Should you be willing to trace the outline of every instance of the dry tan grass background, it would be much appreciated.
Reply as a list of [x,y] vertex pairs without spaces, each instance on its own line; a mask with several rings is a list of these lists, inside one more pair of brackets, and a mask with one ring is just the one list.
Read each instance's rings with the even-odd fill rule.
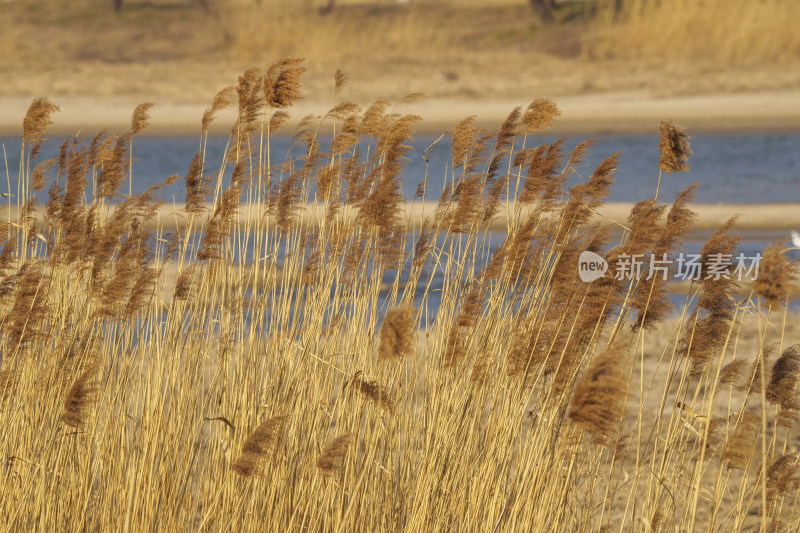
[[[340,68],[353,80],[343,96],[365,104],[378,97],[395,99],[420,90],[446,107],[452,101],[474,102],[524,100],[540,95],[558,98],[615,92],[654,98],[751,92],[797,91],[800,87],[800,47],[794,26],[799,5],[791,0],[683,0],[679,2],[632,2],[617,23],[602,9],[606,2],[567,2],[558,4],[556,25],[543,26],[523,0],[413,1],[406,3],[341,0],[330,15],[319,14],[324,2],[234,1],[209,0],[209,12],[190,0],[126,0],[122,12],[114,14],[103,1],[16,0],[0,3],[0,70],[3,75],[0,96],[50,96],[67,105],[69,97],[116,97],[170,103],[203,104],[247,67],[268,65],[278,57],[293,55],[306,58],[310,69],[305,88],[306,102],[330,102],[333,70]],[[448,122],[458,121],[463,114],[453,111]],[[736,104],[724,104],[731,115],[737,112]]]

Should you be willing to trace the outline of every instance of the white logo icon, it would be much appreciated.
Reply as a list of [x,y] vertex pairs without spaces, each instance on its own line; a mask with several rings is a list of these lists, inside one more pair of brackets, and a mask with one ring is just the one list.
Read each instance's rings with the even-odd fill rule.
[[602,278],[608,269],[608,264],[602,256],[590,251],[583,251],[579,257],[578,271],[580,279],[584,282],[591,282],[597,279]]

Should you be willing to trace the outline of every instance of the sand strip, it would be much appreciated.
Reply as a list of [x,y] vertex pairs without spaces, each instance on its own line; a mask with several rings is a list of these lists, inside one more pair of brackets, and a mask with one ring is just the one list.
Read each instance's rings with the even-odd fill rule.
[[[800,130],[800,90],[789,91],[662,97],[643,92],[615,92],[553,97],[563,113],[550,131],[561,134],[622,133],[657,133],[660,120],[673,120],[693,131]],[[72,135],[79,131],[88,136],[106,128],[112,131],[124,131],[129,127],[132,110],[141,102],[126,98],[57,97],[52,100],[62,109],[55,116],[50,135]],[[529,101],[501,100],[429,99],[398,107],[398,112],[419,114],[423,119],[416,129],[422,133],[438,133],[446,131],[465,117],[475,115],[479,125],[492,128],[498,127],[514,107],[527,105]],[[151,127],[144,133],[151,135],[199,135],[200,121],[206,106],[155,100],[151,115]],[[0,100],[0,135],[20,135],[23,118],[32,99],[25,97],[5,97]],[[309,114],[324,115],[331,104],[302,101],[289,111],[295,121]],[[234,110],[226,110],[219,115],[212,133],[226,134],[235,120]],[[294,123],[290,122],[285,129],[287,134],[292,132]]]
[[[760,204],[691,204],[691,208],[698,213],[694,229],[698,231],[715,230],[732,216],[738,216],[736,229],[740,231],[757,231],[770,232],[771,237],[777,238],[788,237],[790,230],[800,231],[800,203],[762,203]],[[158,211],[158,223],[168,231],[185,228],[187,218],[182,204],[164,204]],[[601,208],[596,215],[595,220],[604,221],[620,228],[624,227],[633,204],[629,203],[610,203]],[[411,229],[419,229],[423,218],[433,218],[437,206],[434,202],[408,203],[405,208],[406,221]],[[264,216],[265,210],[264,205],[244,204],[239,208],[238,224],[254,226]],[[514,210],[514,205],[501,204],[497,215],[490,224],[490,230],[503,232],[508,229],[508,213]],[[316,225],[325,218],[324,205],[312,205],[303,210],[302,220],[306,224]],[[0,207],[0,219],[13,221],[17,219],[17,207]],[[204,229],[207,216],[203,215],[195,218],[193,225],[195,229]],[[43,223],[43,208],[41,206],[36,213],[40,228]],[[272,225],[271,216],[267,218],[267,224]]]

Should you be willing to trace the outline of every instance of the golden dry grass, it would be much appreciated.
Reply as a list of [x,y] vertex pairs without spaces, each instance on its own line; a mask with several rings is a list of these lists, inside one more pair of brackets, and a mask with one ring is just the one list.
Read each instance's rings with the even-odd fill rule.
[[[66,139],[56,159],[42,162],[36,151],[55,110],[46,99],[33,101],[25,125],[22,165],[16,178],[17,206],[3,210],[0,295],[0,455],[0,529],[7,531],[161,530],[478,531],[766,529],[793,530],[797,524],[799,406],[796,316],[784,309],[796,283],[798,262],[782,247],[765,254],[763,275],[745,299],[734,299],[736,284],[703,271],[690,303],[669,320],[663,310],[663,287],[607,276],[588,284],[578,280],[578,256],[584,249],[603,254],[614,273],[633,253],[677,253],[691,222],[691,187],[671,207],[649,198],[633,206],[621,238],[588,222],[587,210],[601,206],[616,171],[612,154],[580,184],[565,190],[564,179],[591,143],[567,155],[559,142],[535,147],[528,135],[557,117],[557,107],[543,100],[512,111],[496,132],[486,133],[465,119],[452,130],[454,153],[446,191],[430,218],[401,196],[401,172],[418,120],[381,101],[364,110],[338,101],[327,118],[303,121],[290,155],[270,151],[271,119],[297,101],[304,66],[288,58],[265,70],[249,69],[209,107],[194,163],[187,160],[185,224],[173,234],[158,222],[158,186],[133,197],[126,194],[132,140],[147,121],[148,106],[137,107],[129,133]],[[213,112],[227,104],[239,109],[224,158],[212,162],[203,149]],[[736,251],[735,226],[728,221],[703,246],[704,257]],[[505,199],[515,200],[503,236],[489,231]],[[686,145],[662,141],[665,162],[688,155]],[[306,205],[314,206],[315,225],[299,223]],[[335,129],[330,151],[323,151],[319,134]],[[32,210],[45,202],[46,219],[37,223]],[[408,216],[421,218],[417,231],[404,224]]]
[[698,62],[711,65],[727,65],[738,64],[755,65],[795,60],[800,52],[800,36],[796,30],[796,22],[800,17],[800,4],[792,0],[675,0],[668,2],[644,0],[637,2],[630,2],[616,23],[609,14],[586,50],[595,57],[611,57],[625,59],[645,59],[655,62]]
[[205,103],[216,89],[252,64],[264,66],[284,55],[304,56],[314,68],[305,84],[307,99],[324,102],[332,93],[330,65],[342,66],[357,83],[348,88],[345,95],[365,103],[377,96],[396,98],[422,89],[432,97],[471,99],[527,99],[539,94],[558,95],[613,91],[647,90],[660,94],[710,93],[749,90],[784,90],[798,87],[798,54],[793,29],[793,2],[749,2],[750,9],[759,11],[751,24],[738,1],[732,10],[701,2],[682,2],[683,9],[670,9],[666,22],[646,14],[612,25],[594,2],[565,4],[559,11],[560,23],[544,28],[523,0],[512,1],[428,2],[344,2],[328,16],[320,15],[321,0],[310,5],[304,2],[213,2],[210,15],[191,2],[129,0],[119,15],[92,0],[0,2],[0,65],[7,74],[0,94],[123,97]]

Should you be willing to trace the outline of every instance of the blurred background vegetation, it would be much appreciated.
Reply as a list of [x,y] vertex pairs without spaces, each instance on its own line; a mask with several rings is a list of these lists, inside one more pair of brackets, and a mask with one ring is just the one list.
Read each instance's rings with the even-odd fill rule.
[[[182,79],[171,96],[203,99],[246,66],[267,64],[279,57],[291,55],[305,57],[311,70],[331,71],[338,67],[363,80],[392,79],[385,90],[420,79],[432,95],[474,98],[527,96],[541,88],[544,76],[552,80],[551,90],[560,94],[610,90],[656,89],[669,92],[705,90],[696,83],[698,73],[705,77],[735,69],[757,73],[752,76],[735,75],[715,84],[727,90],[799,87],[800,79],[786,68],[800,59],[799,2],[794,0],[360,0],[8,0],[0,3],[0,71],[11,81],[0,88],[0,94],[34,93],[41,87],[60,94],[124,94],[143,90],[165,71],[176,72]],[[309,96],[322,98],[330,92],[330,81],[312,78],[307,80]],[[125,84],[104,79],[121,75],[123,67],[139,73]],[[376,87],[361,83],[373,98]],[[77,79],[95,75],[97,83]],[[202,86],[202,97],[193,93]]]

